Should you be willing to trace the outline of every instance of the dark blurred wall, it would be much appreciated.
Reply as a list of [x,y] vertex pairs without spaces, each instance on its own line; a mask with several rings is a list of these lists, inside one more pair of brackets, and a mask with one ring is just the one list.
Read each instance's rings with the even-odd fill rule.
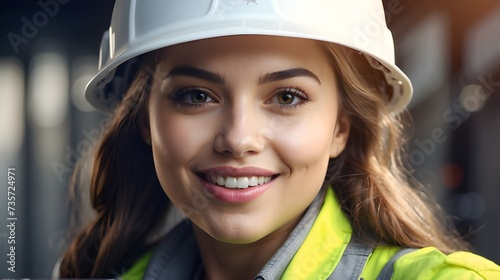
[[398,62],[414,83],[415,95],[409,109],[415,122],[409,147],[410,162],[415,169],[415,176],[431,189],[444,209],[452,216],[455,224],[465,240],[469,241],[478,253],[500,263],[500,224],[498,199],[500,195],[500,138],[500,32],[500,5],[498,1],[483,0],[479,1],[400,1],[400,13],[394,15],[389,25],[395,36]]
[[68,179],[76,161],[86,155],[91,140],[93,129],[98,128],[103,115],[94,111],[88,111],[88,105],[82,101],[83,87],[97,67],[98,50],[102,33],[109,25],[111,11],[114,1],[102,0],[67,0],[7,1],[1,0],[0,5],[0,73],[1,77],[0,108],[0,152],[1,182],[7,182],[7,167],[16,167],[16,186],[15,273],[7,271],[6,261],[11,257],[6,256],[12,244],[7,244],[10,233],[4,224],[8,216],[6,203],[7,185],[0,183],[0,219],[2,223],[0,230],[0,260],[1,264],[0,278],[49,278],[53,267],[67,243],[70,208],[68,197]]

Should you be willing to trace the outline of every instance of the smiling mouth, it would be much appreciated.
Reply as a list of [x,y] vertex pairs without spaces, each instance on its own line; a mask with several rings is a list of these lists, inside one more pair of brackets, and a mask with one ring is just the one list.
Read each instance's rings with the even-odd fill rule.
[[212,184],[227,188],[234,189],[244,189],[261,185],[268,183],[273,180],[275,176],[261,176],[239,177],[226,177],[219,175],[209,175],[203,174],[203,178],[208,182]]

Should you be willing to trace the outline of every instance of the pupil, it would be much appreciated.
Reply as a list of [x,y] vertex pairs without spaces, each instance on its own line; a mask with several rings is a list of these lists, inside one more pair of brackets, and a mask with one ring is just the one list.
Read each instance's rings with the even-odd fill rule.
[[284,104],[288,104],[292,103],[294,96],[292,94],[288,93],[285,93],[280,96],[280,103]]
[[192,101],[197,103],[204,102],[205,102],[207,97],[206,98],[206,94],[201,92],[196,92],[198,93],[193,94],[192,99],[193,99]]

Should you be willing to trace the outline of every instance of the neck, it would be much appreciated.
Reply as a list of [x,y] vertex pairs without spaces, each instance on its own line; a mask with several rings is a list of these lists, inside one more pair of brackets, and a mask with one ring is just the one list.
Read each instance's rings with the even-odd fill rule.
[[211,280],[212,279],[254,279],[254,278],[282,245],[286,240],[288,236],[299,221],[301,217],[301,215],[292,221],[274,232],[255,242],[246,244],[234,244],[218,241],[193,224],[193,228],[203,262],[205,273],[205,279]]

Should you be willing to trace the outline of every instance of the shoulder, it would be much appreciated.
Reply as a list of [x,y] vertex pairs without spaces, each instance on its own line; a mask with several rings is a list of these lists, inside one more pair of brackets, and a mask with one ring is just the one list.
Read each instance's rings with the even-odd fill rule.
[[392,279],[500,279],[500,266],[485,258],[469,252],[457,252],[447,255],[432,247],[429,247],[417,250],[402,257],[394,263],[394,274]]

